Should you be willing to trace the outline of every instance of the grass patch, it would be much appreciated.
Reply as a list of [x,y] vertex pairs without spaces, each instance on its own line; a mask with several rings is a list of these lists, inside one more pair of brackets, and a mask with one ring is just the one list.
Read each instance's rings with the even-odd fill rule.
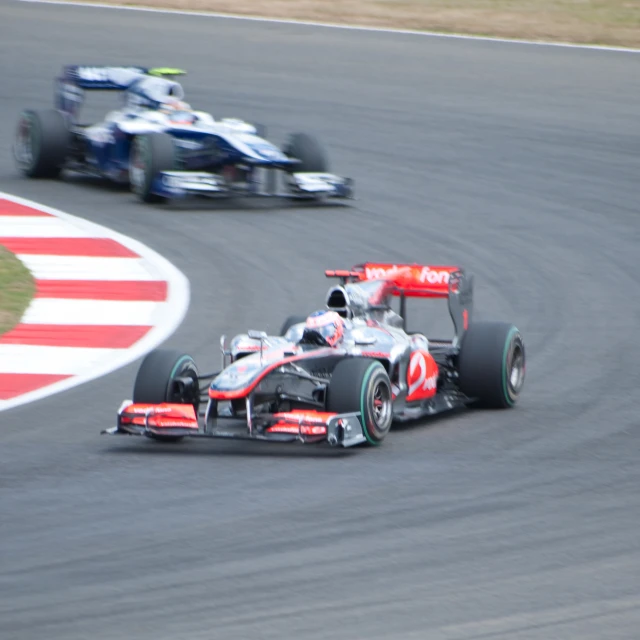
[[634,47],[640,47],[640,0],[103,0],[112,4],[167,8],[306,20],[379,27],[390,27],[449,33],[456,33],[546,41],[556,41]]
[[32,298],[35,292],[35,282],[30,272],[17,257],[0,245],[0,336],[8,331],[18,323]]

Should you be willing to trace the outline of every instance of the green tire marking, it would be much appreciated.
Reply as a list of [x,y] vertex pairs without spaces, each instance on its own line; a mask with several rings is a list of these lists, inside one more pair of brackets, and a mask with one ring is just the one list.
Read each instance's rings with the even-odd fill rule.
[[361,402],[360,400],[363,429],[365,437],[370,444],[376,446],[381,445],[380,441],[373,440],[369,434],[367,429],[365,417],[365,391],[370,377],[374,369],[383,366],[378,362],[374,362],[366,370],[361,390]]
[[502,380],[503,384],[503,394],[506,401],[509,406],[515,406],[515,401],[511,399],[511,398],[508,392],[508,383],[507,362],[508,351],[512,336],[518,332],[517,327],[511,327],[506,339],[504,348],[502,368],[503,372]]
[[193,360],[192,356],[187,355],[183,355],[176,363],[173,368],[170,374],[170,378],[168,383],[165,398],[169,393],[169,386],[180,366],[186,361]]

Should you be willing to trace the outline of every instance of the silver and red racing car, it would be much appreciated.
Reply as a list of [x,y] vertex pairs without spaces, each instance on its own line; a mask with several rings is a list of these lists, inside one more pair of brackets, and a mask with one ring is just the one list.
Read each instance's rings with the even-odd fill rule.
[[[327,271],[326,276],[340,280],[328,290],[325,307],[307,317],[288,317],[278,336],[255,330],[237,335],[228,343],[221,337],[222,369],[216,373],[201,374],[191,355],[161,349],[150,352],[142,362],[135,381],[132,399],[124,402],[117,413],[117,425],[101,433],[138,435],[168,441],[190,437],[233,438],[277,442],[328,443],[333,446],[349,447],[363,443],[380,445],[395,422],[413,420],[463,407],[511,408],[517,403],[525,378],[525,348],[522,336],[513,323],[473,321],[473,279],[460,267],[366,263],[348,270]],[[408,298],[447,300],[454,331],[453,339],[437,340],[406,330],[406,302]]]

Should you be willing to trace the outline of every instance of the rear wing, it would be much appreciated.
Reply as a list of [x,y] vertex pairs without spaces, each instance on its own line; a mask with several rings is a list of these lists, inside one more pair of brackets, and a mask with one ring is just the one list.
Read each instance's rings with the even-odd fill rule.
[[77,115],[84,99],[84,91],[125,91],[137,80],[146,75],[166,77],[184,75],[187,71],[171,68],[151,68],[139,66],[109,66],[67,65],[63,67],[61,75],[56,79],[55,90],[55,100],[56,108],[73,116]]
[[378,263],[365,263],[354,266],[349,270],[328,270],[324,272],[327,277],[340,279],[343,284],[355,282],[381,281],[387,284],[381,290],[380,294],[400,297],[400,314],[403,319],[403,324],[406,330],[406,298],[424,298],[447,299],[450,313],[455,329],[456,340],[459,341],[466,330],[471,319],[473,307],[473,276],[467,275],[464,269],[457,266]]
[[98,66],[68,65],[63,68],[62,73],[58,80],[84,90],[122,91],[127,89],[140,76],[148,74],[150,70],[146,67],[134,66]]

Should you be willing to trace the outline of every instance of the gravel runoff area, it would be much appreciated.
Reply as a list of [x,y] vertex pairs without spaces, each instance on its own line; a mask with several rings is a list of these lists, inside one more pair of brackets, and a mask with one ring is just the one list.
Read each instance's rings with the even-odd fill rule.
[[547,41],[557,41],[629,47],[640,47],[640,0],[339,0],[197,0],[138,0],[134,2],[101,0],[101,3],[223,13],[379,27],[383,27]]

